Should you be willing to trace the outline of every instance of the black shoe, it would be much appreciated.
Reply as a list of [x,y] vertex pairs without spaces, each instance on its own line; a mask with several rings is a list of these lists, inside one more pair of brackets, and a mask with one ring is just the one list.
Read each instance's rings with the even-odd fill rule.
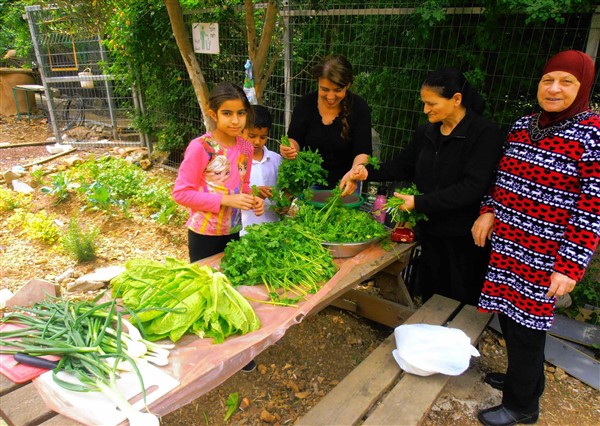
[[519,423],[528,424],[532,424],[537,421],[539,413],[538,411],[531,413],[523,413],[509,409],[502,405],[500,405],[480,411],[477,416],[479,421],[486,426],[511,426]]
[[504,385],[506,377],[506,375],[507,374],[494,372],[494,373],[487,373],[484,379],[484,382],[488,384],[492,387],[501,391],[503,390]]
[[241,371],[246,372],[246,373],[254,371],[256,368],[256,364],[253,360],[248,363],[248,364],[243,367],[242,367]]

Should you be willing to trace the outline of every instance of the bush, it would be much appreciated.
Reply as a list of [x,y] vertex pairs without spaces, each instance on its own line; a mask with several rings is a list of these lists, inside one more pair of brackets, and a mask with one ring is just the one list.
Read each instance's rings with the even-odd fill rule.
[[8,218],[7,223],[8,228],[11,229],[22,228],[22,232],[27,238],[40,241],[46,244],[51,245],[59,240],[60,231],[55,222],[55,217],[48,215],[46,212],[30,213],[21,208],[15,210],[14,214]]
[[31,203],[32,194],[25,194],[14,191],[4,187],[0,187],[0,211],[11,211],[15,210],[19,208],[28,208]]
[[99,229],[95,227],[86,232],[80,225],[76,218],[72,218],[69,223],[66,235],[61,239],[61,243],[65,251],[72,255],[76,258],[79,263],[93,260],[96,256],[95,252],[96,248],[95,241],[99,233]]

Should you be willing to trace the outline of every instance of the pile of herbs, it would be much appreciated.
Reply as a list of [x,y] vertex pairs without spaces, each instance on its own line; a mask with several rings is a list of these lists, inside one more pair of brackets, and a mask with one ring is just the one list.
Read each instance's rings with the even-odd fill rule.
[[321,239],[294,221],[282,221],[250,226],[244,236],[237,241],[233,241],[227,244],[220,265],[221,269],[229,278],[234,285],[251,285],[264,284],[268,290],[272,303],[286,305],[294,304],[309,294],[316,293],[321,285],[330,279],[336,273],[336,267],[329,251],[321,245]]
[[[309,149],[298,151],[297,157],[293,160],[284,159],[279,168],[276,187],[272,198],[275,202],[275,210],[283,210],[289,208],[293,198],[301,196],[305,199],[310,200],[313,194],[311,188],[316,185],[327,185],[326,181],[327,171],[322,168],[323,159],[316,149],[314,152]],[[285,134],[281,141],[282,145],[289,146],[289,141]]]
[[[414,210],[410,211],[403,210],[404,200],[394,196],[387,199],[384,207],[387,213],[391,214],[391,221],[401,226],[408,223],[414,227],[419,222],[428,220],[427,216],[423,213]],[[414,182],[411,186],[395,190],[395,192],[406,195],[420,195],[422,194],[417,188]]]
[[352,243],[363,242],[379,238],[386,236],[388,232],[384,225],[376,221],[371,214],[355,209],[349,208],[343,205],[341,197],[341,190],[338,188],[332,191],[332,196],[327,201],[324,206],[320,208],[306,203],[300,206],[295,217],[288,220],[293,220],[300,224],[320,237],[321,241],[336,243]]
[[244,334],[259,329],[261,324],[254,311],[246,299],[235,290],[225,275],[206,265],[192,264],[168,257],[164,263],[141,259],[133,259],[126,262],[126,271],[111,281],[114,297],[122,297],[123,304],[136,313],[132,321],[143,331],[147,339],[152,341],[167,338],[176,343],[187,331],[202,337],[210,337],[219,344],[227,337],[234,334]]

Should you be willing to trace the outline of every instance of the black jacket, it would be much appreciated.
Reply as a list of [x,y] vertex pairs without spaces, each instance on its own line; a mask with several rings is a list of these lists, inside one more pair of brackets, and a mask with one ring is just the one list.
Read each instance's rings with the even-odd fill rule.
[[441,123],[429,123],[417,129],[410,144],[390,161],[382,164],[380,170],[374,170],[369,166],[369,180],[382,181],[403,181],[414,182],[423,195],[415,196],[415,210],[425,213],[430,220],[419,223],[419,231],[424,234],[439,236],[461,236],[470,235],[470,230],[479,213],[479,205],[493,179],[500,156],[504,137],[496,124],[472,111],[468,110],[466,115],[449,136],[442,136],[440,132]]

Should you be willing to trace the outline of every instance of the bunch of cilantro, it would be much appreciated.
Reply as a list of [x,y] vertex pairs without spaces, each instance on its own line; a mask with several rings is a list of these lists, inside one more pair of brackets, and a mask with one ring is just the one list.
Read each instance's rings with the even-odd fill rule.
[[[311,188],[315,185],[327,185],[326,181],[327,171],[322,168],[323,159],[316,149],[314,152],[309,149],[298,151],[297,157],[293,160],[284,160],[279,167],[276,188],[272,198],[275,202],[275,210],[282,210],[290,207],[292,198],[301,196],[305,199],[311,199],[313,194]],[[289,140],[285,134],[281,141],[282,145],[289,146]]]
[[354,209],[351,209],[343,205],[341,199],[341,190],[336,188],[324,206],[320,208],[309,204],[304,204],[300,206],[296,216],[292,219],[320,237],[321,241],[335,243],[354,243],[367,241],[383,237],[388,233],[384,225],[376,221],[369,213]]
[[222,343],[226,337],[235,334],[244,334],[261,328],[260,321],[246,299],[236,291],[225,275],[206,265],[192,264],[168,257],[164,263],[142,259],[133,259],[126,262],[126,271],[111,281],[113,296],[122,298],[122,303],[134,312],[131,322],[138,326],[148,340],[152,341],[167,338],[175,342],[188,332],[196,334],[201,337],[211,337],[217,343]]
[[265,284],[273,304],[290,305],[315,292],[336,273],[336,268],[329,250],[323,247],[319,238],[299,224],[292,221],[281,221],[249,226],[245,235],[240,240],[228,242],[220,263],[221,270],[231,281],[233,285],[248,285]]
[[[398,197],[392,196],[386,200],[386,203],[384,207],[387,213],[391,214],[391,221],[400,225],[403,225],[409,222],[413,227],[420,221],[424,221],[428,220],[427,216],[423,213],[412,210],[413,211],[407,211],[402,208],[404,200]],[[395,192],[407,195],[420,195],[422,194],[417,188],[414,182],[411,186],[400,189],[396,189]]]

